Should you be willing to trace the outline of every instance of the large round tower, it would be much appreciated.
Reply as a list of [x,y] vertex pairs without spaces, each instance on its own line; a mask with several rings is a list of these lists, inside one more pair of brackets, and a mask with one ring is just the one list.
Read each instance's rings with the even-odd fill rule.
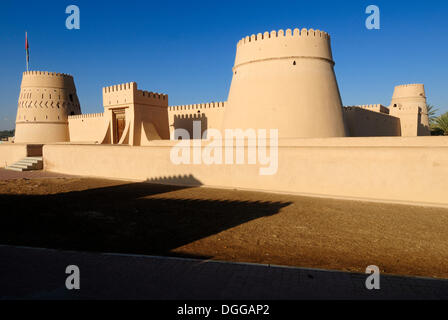
[[285,33],[283,30],[261,33],[244,38],[238,42],[231,86],[228,98],[228,104],[225,111],[223,125],[224,129],[279,129],[279,138],[315,137],[340,137],[346,135],[343,119],[342,104],[334,71],[329,35],[322,31],[310,29],[296,29],[292,32],[289,28]]
[[62,142],[69,141],[68,122],[68,115],[74,115],[81,114],[80,104],[77,96],[74,81],[71,75],[50,72],[32,71],[23,73],[16,120],[15,143],[41,143]]

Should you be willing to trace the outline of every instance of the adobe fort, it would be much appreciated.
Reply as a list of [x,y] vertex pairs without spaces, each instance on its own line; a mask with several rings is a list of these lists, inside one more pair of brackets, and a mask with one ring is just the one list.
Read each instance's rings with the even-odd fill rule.
[[[5,166],[14,167],[14,162],[29,154],[36,144],[43,145],[43,160],[45,168],[53,171],[84,175],[175,183],[185,185],[201,185],[373,200],[448,205],[448,200],[439,190],[446,190],[448,174],[447,137],[418,137],[430,135],[424,84],[408,84],[396,86],[389,107],[379,104],[369,105],[343,106],[336,78],[329,33],[311,29],[287,29],[244,37],[237,44],[231,85],[227,101],[189,105],[169,106],[168,95],[141,90],[134,81],[103,88],[103,113],[82,114],[73,77],[65,74],[36,71],[24,72],[18,106],[14,144],[3,144],[0,153]],[[248,129],[278,129],[278,172],[273,176],[260,177],[252,164],[229,165],[217,163],[213,165],[176,165],[170,162],[170,150],[176,143],[178,129],[184,129],[192,138],[195,121],[200,123],[202,138],[198,143],[202,146],[208,141],[207,129]],[[6,146],[10,148],[9,156],[2,151]]]
[[343,107],[335,75],[329,35],[321,30],[291,29],[245,37],[238,42],[231,86],[227,102],[209,103],[168,107],[168,95],[139,90],[136,83],[129,83],[103,88],[103,100],[104,112],[99,114],[82,114],[72,76],[57,73],[34,71],[24,73],[22,83],[16,125],[16,142],[40,143],[57,142],[91,142],[107,144],[147,145],[150,140],[174,138],[174,129],[186,129],[192,135],[193,121],[201,121],[201,129],[205,132],[208,128],[223,129],[269,129],[274,128],[279,130],[279,138],[383,136],[414,136],[429,135],[429,127],[424,86],[420,84],[396,86],[390,106],[370,105]]

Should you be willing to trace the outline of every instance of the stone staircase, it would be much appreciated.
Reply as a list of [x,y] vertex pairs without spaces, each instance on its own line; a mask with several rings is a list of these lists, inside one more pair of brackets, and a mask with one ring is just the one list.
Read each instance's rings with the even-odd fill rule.
[[19,171],[43,170],[43,158],[41,157],[27,157],[9,166],[8,166],[4,168],[8,170]]

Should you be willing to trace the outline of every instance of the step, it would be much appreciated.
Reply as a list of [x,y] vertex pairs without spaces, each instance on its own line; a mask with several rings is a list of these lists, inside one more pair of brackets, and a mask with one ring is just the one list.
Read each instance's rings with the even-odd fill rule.
[[13,166],[9,166],[5,167],[5,169],[15,171],[27,171],[27,169],[20,168]]
[[18,161],[14,164],[21,164],[34,165],[39,163],[42,161],[29,159],[24,159],[19,161]]
[[32,167],[37,167],[42,166],[43,162],[33,162],[17,161],[19,162],[15,162],[13,165],[25,166]]
[[15,163],[10,166],[13,167],[27,169],[32,166],[25,164],[23,164]]
[[5,167],[5,169],[9,170],[18,171],[43,170],[43,158],[41,157],[26,157],[9,166]]
[[17,162],[13,164],[13,166],[20,167],[24,167],[31,170],[39,170],[43,168],[43,164],[42,162],[32,163],[21,163]]
[[17,161],[19,162],[15,162],[14,165],[20,165],[31,166],[29,167],[33,166],[37,166],[43,163],[41,162],[33,162],[21,161]]

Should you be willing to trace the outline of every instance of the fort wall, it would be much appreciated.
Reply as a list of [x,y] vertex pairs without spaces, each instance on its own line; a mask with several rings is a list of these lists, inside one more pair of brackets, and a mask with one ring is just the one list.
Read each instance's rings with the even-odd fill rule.
[[402,136],[410,137],[414,136],[418,136],[419,130],[419,124],[421,121],[421,114],[419,106],[406,106],[396,107],[392,106],[390,109],[390,115],[396,117],[400,119],[401,129]]
[[104,113],[95,113],[93,114],[86,114],[71,116],[68,117],[69,130],[70,136],[70,142],[80,142],[101,143],[104,136],[105,130],[107,130],[107,121],[104,116]]
[[0,143],[0,168],[3,168],[7,166],[11,165],[20,160],[26,157],[27,157],[27,146],[26,144],[16,143]]
[[399,118],[389,115],[383,108],[388,109],[380,105],[369,105],[367,106],[361,106],[345,107],[343,108],[344,120],[348,130],[349,135],[352,137],[368,137],[391,136],[401,136],[401,127]]
[[[187,131],[192,139],[193,137],[193,121],[201,121],[201,137],[203,137],[205,131],[208,129],[216,129],[221,130],[226,104],[225,102],[212,102],[210,103],[194,104],[188,105],[170,106],[168,109],[170,132],[170,139],[174,139],[174,129],[183,129]],[[207,138],[205,134],[204,138]]]
[[[47,170],[62,173],[143,181],[149,180],[161,183],[243,189],[327,197],[440,206],[448,207],[448,199],[445,194],[448,187],[448,140],[444,137],[385,137],[375,138],[367,138],[284,139],[279,140],[278,157],[278,169],[276,175],[264,176],[259,174],[260,164],[240,164],[228,165],[224,164],[202,165],[185,164],[175,165],[170,159],[171,148],[180,142],[166,140],[152,141],[148,147],[115,146],[105,145],[78,145],[56,144],[44,146],[44,165]],[[189,148],[192,153],[198,145],[192,143]],[[202,147],[207,145],[207,141],[200,141]],[[238,147],[233,146],[234,154]]]
[[364,105],[348,106],[343,108],[359,108],[371,111],[379,112],[380,113],[389,114],[389,109],[386,107],[380,104],[372,104],[368,105]]

